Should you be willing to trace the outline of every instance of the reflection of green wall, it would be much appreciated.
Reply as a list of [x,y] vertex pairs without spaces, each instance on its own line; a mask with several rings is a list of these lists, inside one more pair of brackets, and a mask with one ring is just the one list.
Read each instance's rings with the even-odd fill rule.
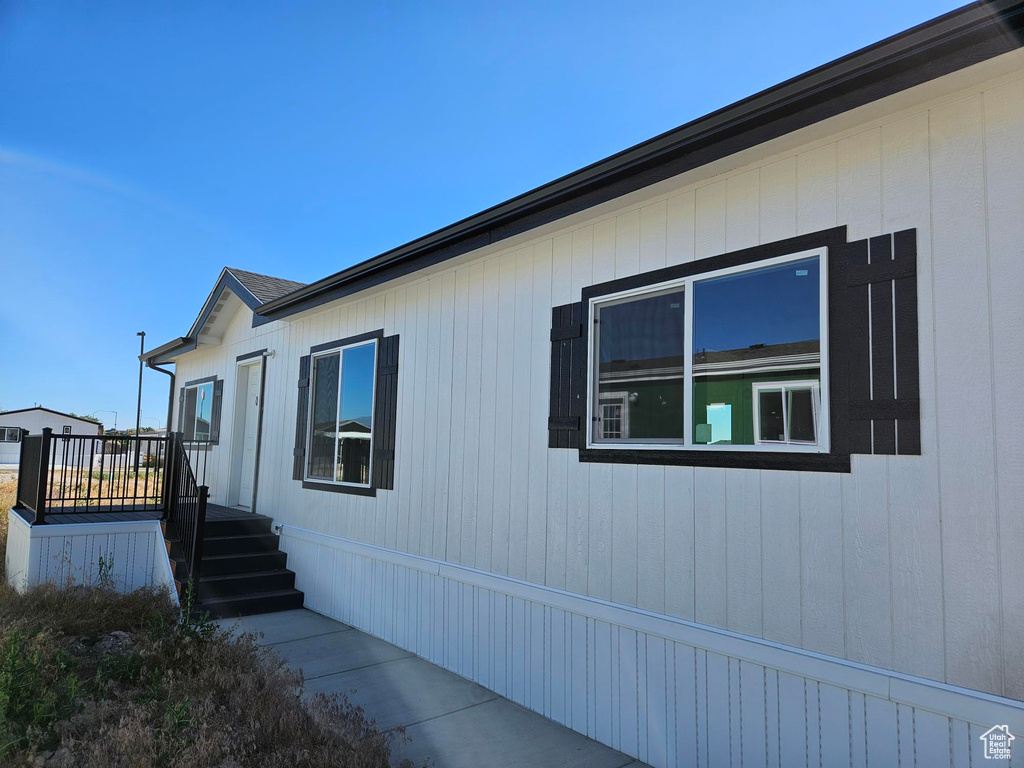
[[754,444],[752,386],[756,382],[781,382],[797,380],[818,379],[818,369],[805,369],[793,371],[761,373],[731,376],[714,376],[698,378],[694,384],[693,406],[694,410],[694,439],[696,439],[697,426],[707,422],[707,405],[713,403],[732,404],[732,437],[731,444],[748,445]]
[[623,392],[634,393],[638,395],[636,403],[626,402],[631,438],[683,438],[685,434],[683,391],[681,378],[656,381],[637,381],[613,383],[600,386],[601,392]]

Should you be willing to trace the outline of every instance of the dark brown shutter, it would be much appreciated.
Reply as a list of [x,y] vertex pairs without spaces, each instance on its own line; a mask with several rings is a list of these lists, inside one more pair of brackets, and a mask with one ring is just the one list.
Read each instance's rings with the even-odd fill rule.
[[376,402],[373,430],[374,453],[373,466],[373,487],[377,489],[393,489],[394,485],[399,355],[399,335],[382,338],[379,343],[377,377],[375,398]]
[[586,378],[586,337],[583,331],[582,301],[557,307],[552,309],[551,348],[551,379],[549,421],[549,448],[580,448],[581,435],[586,421],[584,414]]
[[310,366],[311,356],[307,355],[300,358],[299,370],[295,441],[293,453],[293,479],[301,481],[305,476],[305,458],[307,426],[309,418]]
[[834,449],[843,452],[867,454],[920,454],[920,442],[916,230],[908,230],[846,244],[834,249],[832,305],[830,311],[832,375],[836,377],[833,393],[833,416],[837,426],[847,426],[845,434],[840,430]]
[[221,417],[224,383],[224,379],[216,379],[213,383],[212,394],[210,441],[213,445],[219,443]]
[[178,430],[178,432],[182,434],[184,433],[184,421],[185,399],[185,389],[183,386],[179,392]]

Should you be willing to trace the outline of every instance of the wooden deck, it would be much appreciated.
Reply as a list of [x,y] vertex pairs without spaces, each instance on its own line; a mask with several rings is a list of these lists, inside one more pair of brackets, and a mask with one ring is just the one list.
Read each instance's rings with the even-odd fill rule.
[[[62,524],[106,523],[159,520],[162,514],[159,510],[145,509],[147,508],[135,509],[130,506],[113,505],[113,507],[99,508],[92,507],[87,509],[70,507],[48,511],[46,515],[46,525]],[[207,506],[207,520],[220,520],[243,519],[249,517],[251,513],[244,510],[234,509],[210,503]],[[34,518],[31,511],[23,509],[14,510],[27,522],[32,523]],[[82,509],[82,511],[72,511],[77,509]]]

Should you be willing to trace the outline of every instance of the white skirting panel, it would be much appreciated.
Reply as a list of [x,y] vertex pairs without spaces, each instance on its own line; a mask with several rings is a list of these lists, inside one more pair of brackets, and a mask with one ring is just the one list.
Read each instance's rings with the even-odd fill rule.
[[883,670],[488,573],[284,525],[281,542],[308,607],[384,639],[477,682],[518,703],[654,766],[898,766],[970,766],[983,762],[981,735],[994,724],[1008,724],[1011,732],[1024,735],[1024,704],[1017,702]]
[[167,586],[175,600],[174,582],[159,521],[122,522],[31,526],[12,510],[8,514],[9,529],[6,559],[8,582],[21,591],[32,585],[48,582],[63,585],[96,584],[100,576],[100,561],[106,562],[113,586],[120,591],[131,591],[140,587]]

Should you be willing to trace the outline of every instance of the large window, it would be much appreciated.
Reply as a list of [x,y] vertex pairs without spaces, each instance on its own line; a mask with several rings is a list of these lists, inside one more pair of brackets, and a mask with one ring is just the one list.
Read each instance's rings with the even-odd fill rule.
[[712,450],[828,451],[828,438],[826,292],[824,250],[781,257],[589,299],[594,322],[590,352],[590,447],[639,447]]
[[0,442],[5,442],[18,443],[21,439],[21,429],[17,427],[0,427]]
[[366,487],[370,487],[372,458],[372,434],[377,342],[371,340],[317,354],[312,357],[312,386],[306,478],[311,480]]
[[184,415],[183,419],[184,439],[191,442],[207,442],[211,440],[212,411],[213,403],[213,381],[186,387],[184,391]]

